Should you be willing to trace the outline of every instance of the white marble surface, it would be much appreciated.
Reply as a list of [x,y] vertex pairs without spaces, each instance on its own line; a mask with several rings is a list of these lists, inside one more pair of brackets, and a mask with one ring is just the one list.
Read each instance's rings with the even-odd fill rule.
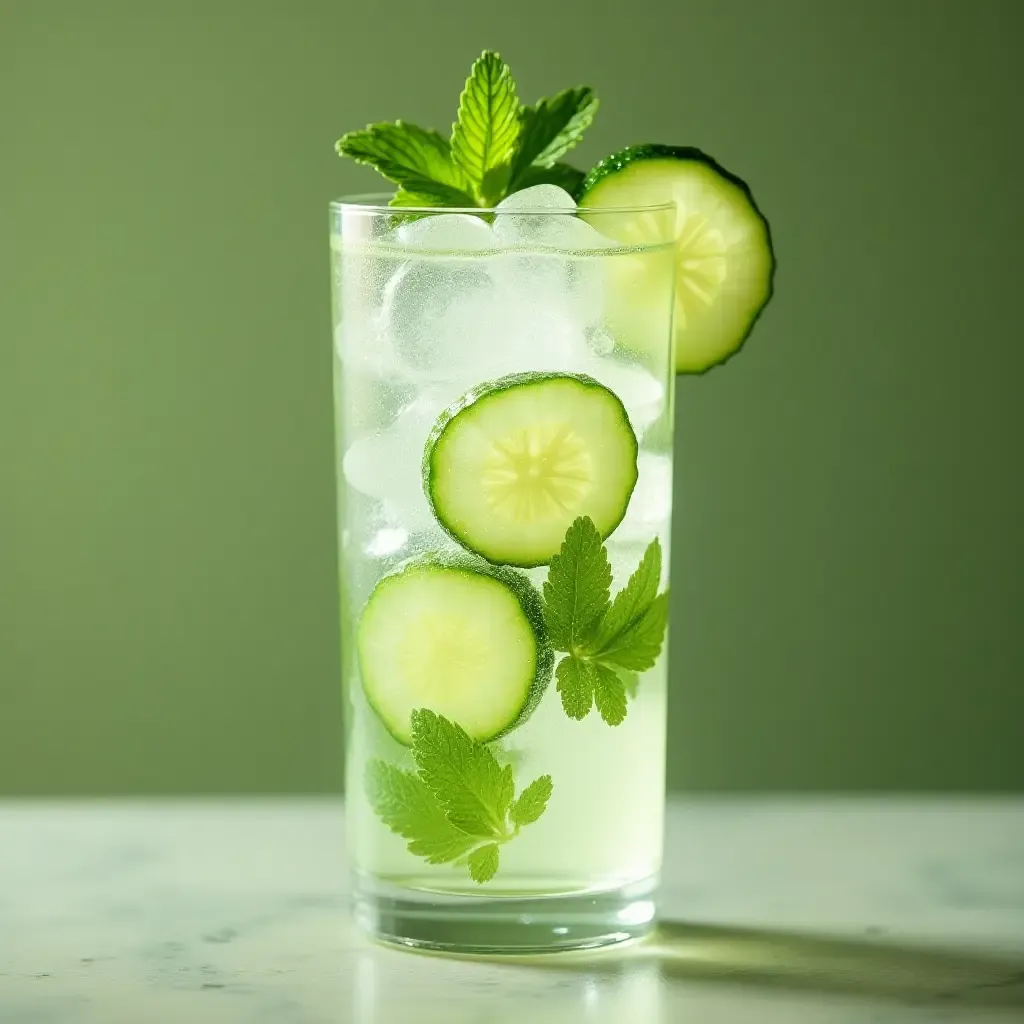
[[1024,1020],[1024,801],[710,800],[673,803],[670,813],[662,932],[652,940],[622,950],[505,962],[470,962],[376,948],[356,933],[347,914],[343,825],[339,804],[327,801],[0,804],[0,1024],[128,1024],[272,1022],[276,1024],[460,1024],[578,1022],[809,1024]]

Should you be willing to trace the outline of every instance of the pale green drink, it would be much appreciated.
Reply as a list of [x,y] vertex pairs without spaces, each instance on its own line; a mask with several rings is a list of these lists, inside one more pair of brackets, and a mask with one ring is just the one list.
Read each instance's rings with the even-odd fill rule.
[[[439,416],[475,389],[518,373],[546,380],[577,374],[620,400],[635,442],[635,476],[618,523],[604,539],[614,594],[623,588],[656,537],[662,554],[657,588],[667,586],[671,505],[673,212],[663,207],[645,212],[647,238],[660,222],[662,238],[640,246],[622,243],[625,215],[558,210],[487,217],[439,212],[402,224],[384,210],[341,203],[332,208],[336,380],[349,841],[362,910],[377,933],[424,945],[523,949],[582,945],[635,934],[649,926],[662,849],[667,644],[645,672],[620,672],[628,696],[624,719],[611,726],[596,709],[578,720],[568,717],[550,667],[540,701],[513,729],[486,744],[500,764],[511,766],[518,789],[539,776],[550,776],[552,789],[543,813],[500,848],[500,868],[484,884],[473,880],[464,862],[428,863],[382,817],[365,785],[367,766],[378,761],[415,773],[414,755],[379,705],[360,656],[359,630],[381,581],[440,554],[466,554],[424,489],[424,452]],[[587,509],[587,486],[573,470],[567,500],[566,523]],[[550,565],[513,566],[511,570],[541,593]],[[408,617],[388,623],[389,643],[400,650]],[[514,517],[502,528],[500,502],[492,511],[497,539],[515,532]],[[577,468],[603,456],[599,443],[571,463]],[[560,414],[546,399],[535,404],[538,421]],[[476,473],[451,485],[455,493],[479,486]],[[484,675],[472,683],[485,693],[492,682]]]

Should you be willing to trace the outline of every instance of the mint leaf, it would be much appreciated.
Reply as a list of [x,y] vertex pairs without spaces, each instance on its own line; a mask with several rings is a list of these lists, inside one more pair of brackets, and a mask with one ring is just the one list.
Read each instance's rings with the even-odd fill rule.
[[554,184],[571,194],[575,195],[586,176],[584,172],[577,169],[566,163],[559,162],[549,167],[530,166],[515,180],[515,189],[523,189],[540,184]]
[[[460,99],[458,118],[452,127],[451,152],[477,198],[486,204],[498,193],[486,194],[485,182],[490,171],[510,162],[520,132],[519,105],[514,82],[508,65],[494,51],[485,51],[474,63]],[[487,189],[494,189],[493,179]]]
[[366,767],[365,788],[370,805],[386,826],[409,841],[408,851],[434,864],[454,862],[455,866],[468,866],[472,879],[481,883],[493,877],[499,866],[499,846],[516,837],[523,826],[533,823],[544,813],[553,788],[550,776],[544,775],[530,783],[516,801],[512,765],[500,765],[490,749],[469,737],[461,727],[425,708],[412,711],[413,739],[412,754],[420,771],[414,774],[380,760],[371,760]]
[[483,744],[474,742],[461,727],[428,709],[417,709],[412,712],[413,756],[423,779],[433,792],[451,822],[466,833],[481,837],[505,836],[506,830],[505,817],[514,792],[511,768],[502,769],[492,752]]
[[537,119],[546,118],[548,131],[561,122],[561,127],[532,162],[540,166],[551,166],[580,141],[583,134],[593,121],[599,105],[598,99],[587,86],[574,89],[567,89],[548,100],[541,100],[535,109]]
[[439,133],[402,121],[376,123],[344,135],[336,144],[337,153],[374,167],[383,175],[409,192],[432,196],[433,205],[458,206],[471,206],[475,203],[469,192],[469,182],[453,158],[450,144]]
[[455,827],[446,816],[426,783],[418,776],[380,760],[371,760],[367,766],[364,780],[366,795],[374,811],[390,829],[410,841],[408,848],[410,852],[434,864],[453,860],[465,854],[478,840]]
[[510,809],[511,818],[517,827],[533,823],[543,814],[553,789],[551,777],[547,775],[542,775],[536,779],[525,788]]
[[580,721],[588,715],[593,705],[593,694],[594,688],[592,664],[570,654],[558,663],[555,670],[556,688],[561,697],[563,709],[568,717]]
[[571,525],[558,555],[552,559],[544,589],[544,617],[553,647],[568,654],[555,666],[556,687],[568,718],[584,719],[595,705],[606,723],[618,726],[627,714],[627,697],[637,694],[637,674],[653,667],[663,647],[668,619],[669,591],[658,594],[662,565],[661,545],[657,537],[649,544],[639,565],[623,589],[609,602],[611,574],[607,553],[594,524],[584,516]]
[[586,641],[608,608],[611,579],[611,568],[599,533],[590,517],[579,517],[570,525],[558,555],[552,558],[543,588],[545,621],[551,642],[556,650],[570,652]]
[[560,160],[578,141],[597,113],[598,101],[590,87],[569,88],[526,107],[521,106],[510,69],[497,53],[485,50],[473,65],[460,98],[458,112],[449,142],[436,132],[403,121],[379,122],[345,135],[335,144],[338,153],[374,167],[399,186],[392,206],[474,207],[495,205],[513,191],[548,182],[575,194],[585,174]]
[[594,693],[594,702],[603,720],[608,724],[614,726],[622,723],[627,714],[627,703],[625,687],[622,680],[614,670],[599,662],[591,662]]
[[527,187],[517,182],[531,165],[550,167],[575,145],[595,117],[599,101],[588,86],[563,90],[554,96],[541,99],[536,105],[524,107],[521,113],[522,126],[519,144],[514,158],[512,179],[516,187]]
[[619,592],[601,620],[595,641],[598,648],[627,629],[641,616],[656,597],[661,575],[662,553],[659,539],[655,538],[648,546],[637,569],[631,576],[625,588]]
[[492,842],[480,847],[472,852],[469,857],[468,862],[471,878],[478,883],[482,883],[491,879],[497,871],[499,864],[499,848],[497,844]]
[[615,670],[597,661],[569,655],[560,661],[556,668],[556,688],[561,697],[563,708],[568,717],[579,721],[587,716],[595,704],[602,718],[610,725],[619,725],[626,718],[627,706],[625,687]]
[[604,641],[594,657],[602,661],[631,671],[642,672],[652,668],[661,652],[667,627],[670,594],[666,591],[656,597],[643,613],[618,634]]

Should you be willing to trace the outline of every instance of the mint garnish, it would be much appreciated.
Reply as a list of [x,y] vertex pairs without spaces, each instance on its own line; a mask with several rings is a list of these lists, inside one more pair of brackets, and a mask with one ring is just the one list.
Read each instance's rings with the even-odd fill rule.
[[510,69],[495,52],[485,51],[475,62],[460,99],[458,118],[452,128],[451,153],[470,182],[474,197],[479,205],[487,206],[499,200],[508,184],[510,163],[515,151],[520,132],[520,107]]
[[596,113],[598,101],[589,87],[570,88],[527,107],[520,104],[511,71],[497,53],[485,50],[475,62],[460,98],[458,114],[449,142],[436,132],[402,121],[376,123],[344,135],[336,144],[337,153],[373,167],[400,187],[391,201],[392,206],[490,207],[516,190],[550,182],[574,193],[585,174],[560,160],[580,139]]
[[648,547],[637,569],[631,576],[625,588],[618,593],[600,622],[593,642],[597,658],[627,670],[642,672],[652,667],[660,653],[667,624],[668,608],[668,591],[658,594],[661,570],[661,543],[656,537]]
[[434,865],[466,859],[472,879],[480,884],[492,878],[499,867],[499,847],[515,837],[523,826],[533,823],[543,814],[552,791],[551,776],[541,776],[528,785],[516,800],[512,766],[499,764],[489,747],[472,739],[460,726],[427,709],[418,709],[412,712],[412,754],[419,771],[406,771],[381,760],[371,760],[366,768],[365,789],[373,810],[392,831],[409,840],[408,851]]
[[627,704],[624,684],[612,668],[581,653],[571,654],[560,661],[556,668],[556,687],[561,696],[564,711],[571,718],[579,720],[585,718],[595,703],[602,718],[610,725],[619,725],[626,716]]
[[491,879],[497,872],[499,865],[499,848],[497,844],[492,842],[479,847],[471,853],[468,859],[468,865],[471,878],[478,883],[482,883]]
[[475,837],[458,829],[448,820],[429,787],[418,774],[403,770],[381,760],[372,760],[367,767],[365,782],[366,792],[373,809],[391,830],[410,840],[409,851],[431,863],[444,863],[458,858],[472,848],[477,841]]
[[553,97],[545,98],[532,106],[523,107],[521,115],[522,123],[521,139],[514,163],[513,178],[519,179],[532,164],[539,168],[550,168],[581,139],[583,133],[593,120],[600,102],[589,87],[565,89]]
[[[473,205],[468,182],[460,168],[453,160],[450,143],[437,133],[403,121],[375,123],[343,136],[336,145],[338,152],[359,162],[373,166],[383,175],[400,186],[399,197],[404,193],[429,200],[431,205],[462,206]],[[413,205],[407,202],[399,205]]]
[[513,821],[519,827],[535,822],[543,813],[546,808],[547,802],[551,795],[553,787],[550,776],[544,775],[537,778],[525,788],[519,797],[512,805],[510,809],[510,814]]
[[543,587],[545,620],[552,645],[559,651],[572,652],[583,646],[590,638],[608,606],[612,574],[606,551],[592,520],[585,517],[575,520],[568,529],[559,554],[551,559],[547,580]]
[[552,560],[544,587],[544,615],[552,646],[567,655],[556,665],[556,685],[566,714],[572,719],[584,719],[595,704],[602,718],[610,725],[620,724],[627,712],[627,688],[635,694],[637,673],[652,668],[663,647],[668,615],[668,591],[657,593],[661,572],[661,544],[656,537],[648,547],[636,571],[613,601],[609,600],[611,573],[607,552],[593,521],[583,516],[572,523],[559,552]]

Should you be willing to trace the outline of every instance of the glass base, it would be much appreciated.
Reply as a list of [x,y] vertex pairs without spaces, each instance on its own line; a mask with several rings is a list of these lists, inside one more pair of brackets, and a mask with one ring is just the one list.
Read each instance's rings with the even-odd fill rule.
[[469,954],[528,954],[600,947],[637,939],[647,934],[654,928],[658,879],[654,876],[615,889],[545,896],[495,896],[453,895],[402,888],[365,877],[356,880],[354,904],[356,923],[372,937],[385,942],[426,949]]

